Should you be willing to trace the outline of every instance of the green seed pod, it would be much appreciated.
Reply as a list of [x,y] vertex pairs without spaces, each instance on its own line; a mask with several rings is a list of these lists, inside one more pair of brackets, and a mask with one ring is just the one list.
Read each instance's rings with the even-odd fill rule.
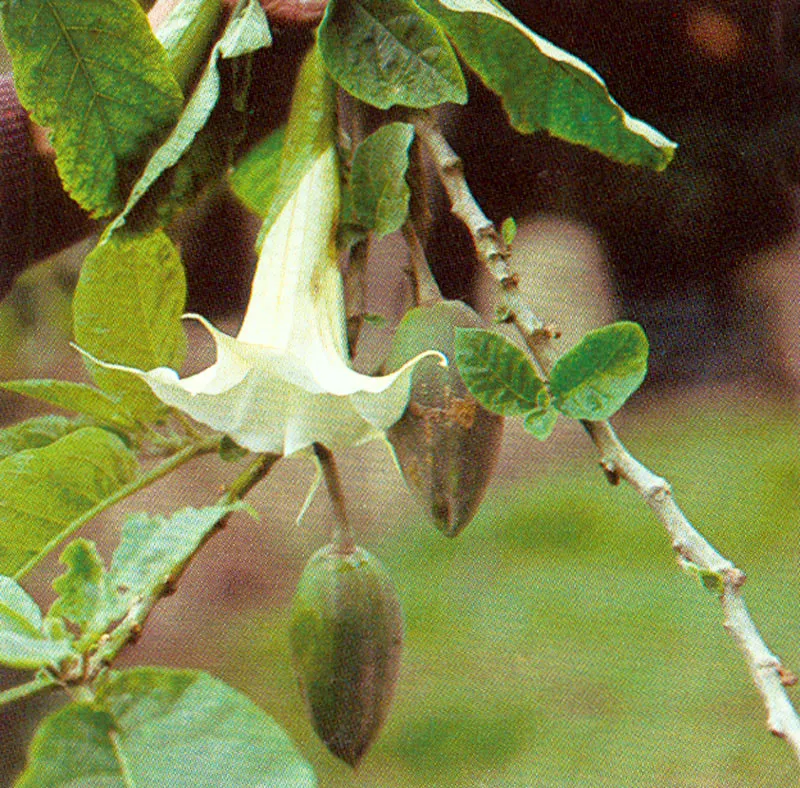
[[422,350],[433,349],[442,352],[451,363],[445,369],[434,359],[424,359],[414,368],[409,406],[402,417],[387,433],[409,487],[441,531],[451,537],[458,535],[473,517],[484,495],[496,462],[502,437],[503,417],[485,410],[467,390],[454,363],[455,328],[483,327],[483,322],[476,312],[461,301],[443,301],[411,309],[398,326],[386,367],[391,371]]
[[303,571],[293,601],[290,625],[290,641],[293,665],[315,731],[333,754],[355,768],[376,738],[389,710],[398,673],[402,648],[403,626],[399,598],[390,577],[379,561],[361,547],[347,553],[331,543],[314,554]]

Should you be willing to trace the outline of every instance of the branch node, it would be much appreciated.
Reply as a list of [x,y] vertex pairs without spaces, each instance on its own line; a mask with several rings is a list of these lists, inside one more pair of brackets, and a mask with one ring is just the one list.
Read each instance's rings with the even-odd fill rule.
[[797,675],[790,670],[786,668],[780,663],[777,667],[778,674],[782,685],[785,687],[795,686],[800,680]]
[[747,580],[747,576],[744,571],[734,566],[724,571],[727,582],[734,591],[737,591],[743,587]]
[[621,476],[619,470],[614,462],[609,460],[601,460],[599,464],[609,484],[613,486],[618,486],[621,481]]

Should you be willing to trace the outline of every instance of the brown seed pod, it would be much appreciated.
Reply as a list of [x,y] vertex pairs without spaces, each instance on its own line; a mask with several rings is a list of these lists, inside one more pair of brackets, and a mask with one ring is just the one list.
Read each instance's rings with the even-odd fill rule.
[[441,367],[435,359],[422,359],[414,370],[409,405],[402,418],[387,433],[409,487],[441,531],[451,537],[458,535],[473,517],[484,495],[496,462],[502,437],[503,417],[485,410],[468,391],[454,364],[455,329],[483,327],[484,323],[476,312],[461,301],[443,301],[417,307],[409,311],[398,326],[386,366],[391,371],[424,350],[435,349],[444,354],[450,362],[447,368]]
[[397,679],[402,648],[403,626],[399,598],[390,577],[379,561],[361,547],[347,553],[331,543],[314,554],[303,571],[293,600],[290,625],[290,641],[293,664],[315,731],[333,754],[355,768],[376,738],[388,713]]

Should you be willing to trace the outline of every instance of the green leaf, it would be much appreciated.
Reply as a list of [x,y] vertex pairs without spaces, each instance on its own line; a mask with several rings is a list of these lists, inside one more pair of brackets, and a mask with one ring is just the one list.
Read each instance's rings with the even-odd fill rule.
[[1,0],[0,14],[3,36],[12,57],[16,87],[21,100],[36,122],[52,131],[51,140],[57,154],[56,165],[67,190],[74,199],[95,216],[107,216],[120,208],[120,176],[123,165],[141,152],[146,145],[175,121],[183,103],[182,93],[169,68],[165,52],[152,33],[144,13],[134,0]]
[[[150,370],[163,366],[178,369],[185,355],[185,338],[181,321],[186,295],[185,275],[177,250],[161,230],[142,235],[116,235],[100,243],[85,259],[73,301],[75,341],[80,348],[100,360]],[[89,362],[89,371],[100,387],[119,400],[125,409],[145,421],[154,421],[165,410],[146,384],[126,373],[104,369]]]
[[538,376],[525,353],[500,335],[480,329],[466,329],[456,328],[455,359],[460,374],[470,392],[484,408],[493,412],[510,416],[521,415],[526,416],[533,411],[538,412],[549,407],[549,398],[543,382]]
[[647,372],[648,342],[645,333],[637,323],[622,321],[590,332],[574,347],[557,361],[550,376],[550,387],[555,407],[569,417],[588,420],[604,420],[613,415],[640,386]]
[[136,429],[136,422],[122,407],[104,393],[85,384],[58,380],[36,379],[0,382],[0,388],[88,416],[99,422],[131,432]]
[[335,139],[336,117],[336,86],[327,74],[317,46],[313,46],[306,57],[296,80],[290,113],[286,128],[281,155],[277,189],[274,193],[256,244],[260,247],[269,230],[312,166],[331,145],[331,140]]
[[52,788],[56,786],[93,786],[107,788],[220,788],[252,788],[259,785],[274,788],[314,788],[316,781],[310,766],[302,759],[283,730],[244,695],[205,673],[145,667],[114,674],[97,694],[94,704],[72,703],[46,718],[37,730],[29,752],[27,767],[16,784],[17,788]]
[[106,629],[106,623],[104,613],[109,603],[109,596],[104,564],[93,542],[85,539],[76,539],[69,544],[62,553],[59,560],[69,569],[53,581],[53,590],[59,595],[49,611],[49,615],[62,617],[78,625],[83,632],[90,631],[101,634]]
[[155,35],[165,49],[170,67],[177,81],[183,90],[187,89],[219,25],[223,10],[221,0],[181,0],[170,13],[167,18],[155,31]]
[[534,410],[528,413],[523,422],[523,426],[525,430],[539,440],[544,441],[549,437],[553,430],[557,421],[558,412],[552,407],[542,410]]
[[43,448],[19,452],[0,461],[0,573],[21,576],[43,555],[52,550],[95,506],[137,476],[136,460],[118,437],[101,428],[87,427],[76,431]]
[[0,430],[0,460],[24,450],[44,447],[54,442],[60,438],[84,426],[64,417],[48,415],[48,416],[33,418]]
[[160,589],[199,547],[208,535],[227,514],[242,508],[241,503],[227,506],[213,506],[200,509],[186,508],[168,517],[139,514],[129,516],[124,524],[120,543],[113,555],[112,564],[108,574],[108,586],[117,594],[109,613],[112,620],[124,614],[132,601],[141,596],[147,596]]
[[374,230],[379,237],[400,229],[407,218],[410,192],[406,179],[406,174],[409,164],[409,151],[414,135],[414,127],[410,124],[397,122],[383,126],[364,140],[357,148],[354,155],[351,174],[352,199],[358,222],[368,230]]
[[466,104],[467,94],[464,79],[455,54],[438,24],[411,0],[331,0],[319,29],[319,47],[330,74],[342,87],[358,99],[382,109],[398,105],[416,108],[432,107],[447,102]]
[[48,665],[56,665],[73,653],[68,640],[52,640],[44,633],[41,611],[32,598],[11,578],[0,575],[0,663],[19,669],[34,669]]
[[246,208],[258,216],[265,217],[279,183],[279,174],[281,153],[285,135],[285,127],[280,127],[259,143],[237,162],[229,176],[229,183],[234,193]]
[[503,222],[501,226],[501,234],[504,242],[507,246],[511,246],[517,234],[517,226],[513,217],[507,217]]
[[165,171],[175,166],[192,145],[199,132],[205,127],[220,96],[221,83],[219,65],[220,59],[233,59],[270,46],[272,39],[266,16],[258,0],[240,0],[228,23],[222,36],[212,50],[208,63],[190,99],[170,135],[152,156],[132,190],[121,214],[112,223],[107,231],[110,235],[124,225],[129,214]]
[[512,125],[524,134],[544,130],[566,141],[585,146],[623,163],[646,166],[658,170],[664,169],[672,159],[676,145],[650,126],[628,115],[610,95],[605,84],[598,74],[582,61],[532,32],[501,6],[491,0],[418,0],[419,4],[440,21],[453,41],[459,53],[490,89],[500,95]]

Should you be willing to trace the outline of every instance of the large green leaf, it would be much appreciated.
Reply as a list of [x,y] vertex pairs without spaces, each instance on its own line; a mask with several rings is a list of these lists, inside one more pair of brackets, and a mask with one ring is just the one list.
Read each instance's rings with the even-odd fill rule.
[[455,342],[455,359],[460,374],[470,392],[486,410],[508,416],[527,415],[533,412],[543,412],[549,405],[549,398],[543,382],[539,377],[525,354],[517,347],[498,334],[480,329],[467,329],[457,328]]
[[379,237],[400,229],[407,217],[410,195],[410,190],[405,178],[409,163],[409,150],[414,134],[414,127],[406,123],[392,123],[382,127],[364,140],[356,149],[351,172],[352,203],[359,223],[367,230],[374,230]]
[[0,664],[20,669],[33,669],[48,665],[56,665],[65,658],[71,655],[72,651],[69,640],[51,640],[44,632],[41,612],[34,601],[15,581],[8,577],[0,576]]
[[120,543],[114,553],[111,569],[107,572],[93,542],[77,538],[66,547],[60,559],[68,570],[53,582],[53,588],[59,595],[50,610],[50,615],[63,617],[78,625],[86,636],[78,645],[79,651],[89,646],[116,621],[122,618],[136,601],[161,593],[165,585],[197,550],[208,535],[227,514],[242,507],[241,503],[225,506],[212,506],[200,510],[187,508],[168,517],[139,514],[129,516],[123,528]]
[[229,176],[229,182],[233,191],[246,208],[258,216],[265,217],[268,213],[271,202],[280,182],[279,177],[281,154],[286,129],[282,126],[258,144],[236,163]]
[[221,59],[233,59],[253,52],[271,44],[272,38],[265,13],[258,0],[241,0],[232,15],[221,38],[213,48],[207,65],[189,101],[170,135],[150,159],[143,173],[134,185],[123,211],[110,226],[109,233],[119,229],[125,222],[128,215],[164,172],[175,166],[188,150],[201,130],[205,127],[220,96],[221,81],[219,67]]
[[15,424],[0,431],[0,460],[26,449],[40,448],[49,445],[64,436],[84,426],[64,417],[48,415],[31,419]]
[[488,87],[500,95],[512,124],[524,134],[545,130],[562,139],[588,147],[620,162],[646,166],[661,171],[673,157],[676,145],[650,126],[628,115],[610,95],[605,84],[598,74],[582,61],[532,32],[501,6],[491,0],[418,0],[419,4],[442,23],[462,57],[479,75]]
[[181,88],[185,90],[189,85],[210,45],[211,40],[219,25],[223,11],[221,0],[180,0],[164,22],[155,30],[155,35],[165,49],[170,67]]
[[145,15],[135,0],[1,0],[0,15],[4,39],[12,57],[16,87],[21,100],[37,123],[52,130],[51,137],[61,178],[72,197],[95,216],[106,216],[119,209],[121,203],[120,182],[121,167],[178,118],[184,97],[171,71],[164,51],[152,33]]
[[552,371],[550,378],[550,386],[555,406],[564,414],[573,418],[592,420],[603,420],[612,416],[640,386],[646,374],[649,347],[646,335],[638,324],[624,321],[612,324],[588,333],[579,343],[558,360]]
[[85,384],[68,381],[43,379],[27,379],[0,383],[0,388],[91,417],[101,423],[127,430],[136,429],[136,424],[132,417],[125,410],[106,394]]
[[327,73],[317,46],[313,46],[306,57],[296,80],[290,113],[282,146],[277,188],[274,192],[258,240],[260,247],[269,230],[312,166],[329,147],[334,138],[336,122],[336,86]]
[[383,109],[398,105],[416,108],[427,108],[447,102],[466,104],[467,94],[464,79],[455,54],[438,24],[411,0],[331,0],[319,30],[319,46],[328,69],[335,80],[346,90],[358,99]]
[[98,693],[93,704],[73,703],[46,718],[37,731],[30,748],[27,767],[16,784],[17,788],[55,788],[59,786],[92,786],[96,788],[250,788],[314,788],[317,782],[309,765],[301,758],[283,730],[273,720],[242,694],[204,673],[156,668],[140,668],[114,674]]
[[120,543],[114,553],[108,577],[108,585],[117,593],[110,614],[111,620],[123,614],[132,601],[138,597],[149,595],[163,586],[166,581],[198,548],[223,517],[242,506],[237,504],[226,506],[212,506],[201,509],[185,508],[168,517],[139,514],[129,516],[124,524]]
[[[101,243],[86,257],[73,300],[75,341],[80,348],[102,361],[128,365],[147,370],[163,366],[179,368],[185,353],[185,338],[181,321],[186,295],[185,275],[177,250],[162,231],[141,235],[117,234]],[[164,409],[147,386],[132,375],[102,368],[90,363],[89,370],[99,386],[120,401],[125,409],[146,421],[153,421]]]
[[137,473],[136,460],[119,438],[104,429],[88,427],[69,434],[44,448],[28,450],[14,454],[0,462],[0,574],[20,575],[45,552],[55,547],[61,539],[97,505],[135,477]]

